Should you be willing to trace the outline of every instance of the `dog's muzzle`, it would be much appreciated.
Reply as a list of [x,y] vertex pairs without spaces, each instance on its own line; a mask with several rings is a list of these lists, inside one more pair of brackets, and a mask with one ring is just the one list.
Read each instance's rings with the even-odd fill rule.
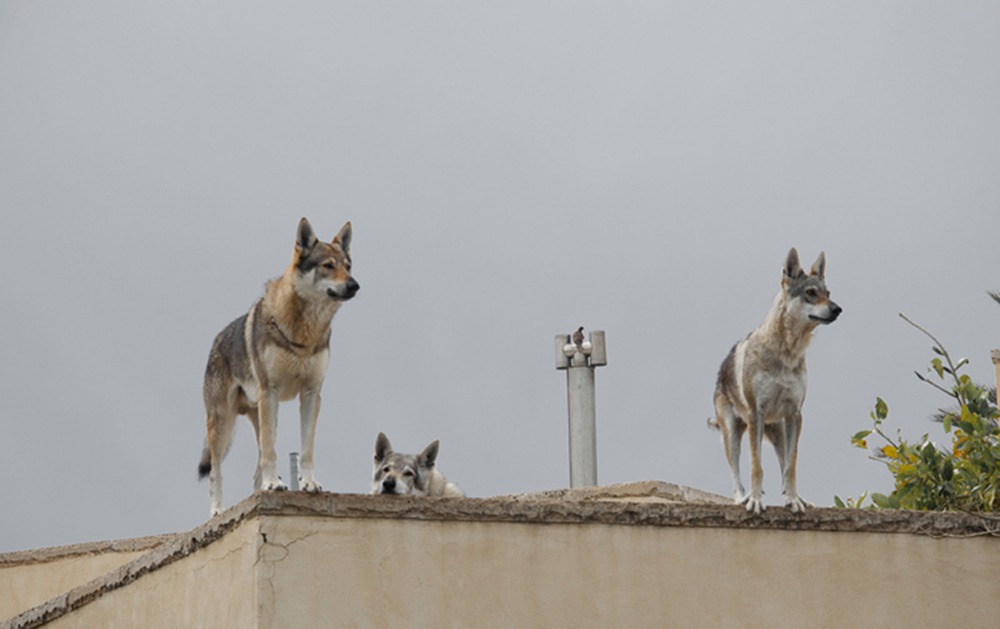
[[328,289],[327,292],[331,298],[341,300],[348,300],[354,297],[360,288],[360,284],[353,278],[349,279],[342,292],[338,292],[332,289]]
[[396,481],[394,477],[387,477],[382,481],[381,486],[381,493],[386,494],[395,494]]
[[810,315],[811,320],[826,324],[832,323],[838,318],[842,311],[842,308],[834,302],[829,302],[830,314],[828,317],[824,318],[816,316]]

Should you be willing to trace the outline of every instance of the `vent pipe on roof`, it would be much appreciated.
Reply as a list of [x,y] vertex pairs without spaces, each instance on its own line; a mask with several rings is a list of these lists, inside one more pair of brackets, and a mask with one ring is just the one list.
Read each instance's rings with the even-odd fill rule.
[[596,423],[595,382],[594,369],[607,364],[604,331],[592,331],[589,340],[584,340],[581,327],[572,335],[555,335],[556,369],[567,371],[567,389],[569,433],[570,488],[597,486]]

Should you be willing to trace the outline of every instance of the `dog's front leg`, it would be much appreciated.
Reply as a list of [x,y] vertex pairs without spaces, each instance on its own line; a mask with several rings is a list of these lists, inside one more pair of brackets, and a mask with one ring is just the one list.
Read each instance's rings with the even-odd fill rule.
[[801,413],[797,413],[785,420],[786,453],[785,462],[783,466],[783,492],[785,505],[789,507],[792,511],[797,513],[804,512],[804,508],[814,506],[799,496],[797,492],[796,470],[798,442],[802,423]]
[[276,389],[262,387],[260,392],[258,409],[259,419],[259,430],[258,437],[259,455],[258,468],[260,475],[260,488],[264,490],[284,490],[288,488],[278,476],[276,466],[276,437],[279,395]]
[[301,450],[301,456],[299,466],[299,473],[300,489],[309,492],[318,492],[323,489],[314,476],[314,447],[315,433],[321,400],[318,389],[306,389],[300,395]]
[[764,423],[759,408],[748,421],[748,432],[750,451],[750,490],[745,499],[747,510],[757,515],[766,509],[763,503],[763,472],[761,460],[761,452],[764,433]]
[[261,478],[260,459],[260,445],[261,444],[259,414],[257,408],[253,408],[247,411],[247,416],[254,431],[255,440],[258,446],[258,459],[253,478],[253,485],[254,491],[260,491],[262,482]]

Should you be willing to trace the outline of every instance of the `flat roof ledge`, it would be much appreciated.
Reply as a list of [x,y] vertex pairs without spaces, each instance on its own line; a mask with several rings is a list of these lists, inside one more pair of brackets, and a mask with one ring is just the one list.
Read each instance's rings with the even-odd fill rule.
[[[812,508],[799,515],[784,507],[772,506],[760,515],[749,514],[742,506],[730,503],[702,502],[650,501],[645,490],[629,497],[599,487],[583,490],[559,490],[527,495],[484,498],[439,498],[291,492],[262,492],[255,494],[233,509],[241,508],[245,515],[301,515],[346,518],[398,518],[402,519],[565,524],[600,524],[855,532],[903,533],[940,537],[1000,536],[1000,517],[955,512],[923,512],[871,509]],[[563,492],[581,492],[566,496]]]

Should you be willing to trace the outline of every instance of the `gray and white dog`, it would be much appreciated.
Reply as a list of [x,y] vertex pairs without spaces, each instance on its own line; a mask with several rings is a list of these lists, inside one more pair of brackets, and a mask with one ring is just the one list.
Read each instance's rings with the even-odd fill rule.
[[[793,512],[801,512],[810,504],[798,496],[796,482],[797,449],[802,422],[801,410],[805,397],[807,383],[805,353],[816,327],[836,320],[843,310],[831,300],[825,281],[825,255],[821,253],[807,275],[802,269],[796,248],[789,251],[784,267],[780,290],[768,315],[761,325],[733,347],[720,367],[715,394],[716,417],[708,423],[721,432],[727,460],[731,468],[735,501],[754,513],[763,512],[763,475],[760,453],[764,436],[773,444],[781,468],[784,502]],[[751,491],[746,494],[740,478],[739,465],[741,441],[745,431],[749,432],[751,467]]]
[[212,516],[222,511],[222,482],[221,463],[231,443],[237,416],[246,414],[256,434],[258,446],[258,463],[254,478],[255,489],[284,490],[287,486],[277,475],[275,447],[278,403],[299,396],[302,455],[300,465],[300,486],[304,491],[317,492],[322,490],[314,475],[314,439],[320,404],[320,394],[329,360],[332,319],[343,303],[353,298],[360,287],[351,273],[350,245],[352,236],[351,222],[347,222],[331,242],[321,242],[307,219],[301,218],[298,227],[291,261],[281,276],[267,283],[265,293],[246,313],[233,321],[215,338],[206,367],[203,392],[207,416],[207,439],[198,468],[200,477],[209,476]]
[[384,433],[380,432],[376,440],[371,494],[388,494],[397,495],[463,497],[464,493],[456,484],[449,482],[435,466],[439,448],[439,441],[435,440],[424,449],[420,454],[412,455],[401,454],[393,451],[391,443]]

